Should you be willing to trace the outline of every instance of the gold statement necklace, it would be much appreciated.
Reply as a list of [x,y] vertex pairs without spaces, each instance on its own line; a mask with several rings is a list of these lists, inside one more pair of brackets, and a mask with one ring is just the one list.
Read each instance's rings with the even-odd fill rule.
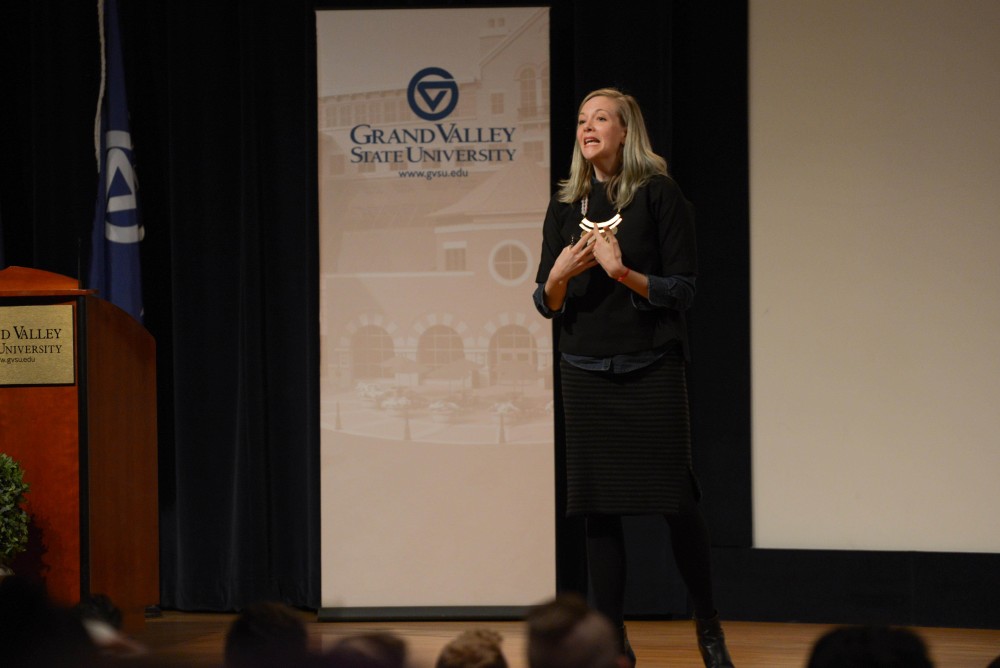
[[581,201],[581,213],[583,217],[579,225],[585,233],[597,228],[599,233],[603,234],[608,231],[616,235],[617,233],[617,228],[623,220],[620,211],[607,221],[597,222],[590,221],[587,216],[589,196],[584,196]]

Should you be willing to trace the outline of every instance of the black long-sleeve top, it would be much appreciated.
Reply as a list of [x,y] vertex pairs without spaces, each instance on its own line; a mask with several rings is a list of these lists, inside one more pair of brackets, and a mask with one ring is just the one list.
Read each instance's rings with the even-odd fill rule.
[[[597,266],[570,280],[562,310],[554,314],[545,305],[542,289],[555,260],[564,247],[582,235],[580,202],[565,204],[553,197],[544,220],[542,249],[536,280],[539,285],[535,300],[538,310],[547,317],[558,316],[561,329],[560,350],[564,355],[603,358],[646,353],[679,345],[687,357],[688,343],[684,313],[693,295],[697,264],[693,209],[676,183],[667,176],[657,176],[638,190],[632,202],[622,211],[616,237],[622,252],[622,262],[631,270],[645,274],[649,280],[649,300],[645,299],[608,276],[602,267]],[[587,219],[598,222],[610,219],[615,213],[603,189],[596,183],[589,197]]]

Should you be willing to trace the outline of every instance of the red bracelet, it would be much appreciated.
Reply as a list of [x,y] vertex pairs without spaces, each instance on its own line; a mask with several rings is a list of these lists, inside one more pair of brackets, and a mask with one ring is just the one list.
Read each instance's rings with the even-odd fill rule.
[[618,282],[622,282],[629,274],[630,273],[630,269],[626,267],[626,271],[620,276],[616,279]]

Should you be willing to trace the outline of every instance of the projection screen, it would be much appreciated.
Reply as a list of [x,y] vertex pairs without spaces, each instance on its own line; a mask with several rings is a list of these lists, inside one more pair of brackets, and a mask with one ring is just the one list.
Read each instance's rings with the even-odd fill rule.
[[756,547],[969,552],[1000,552],[995,512],[1000,506],[1000,209],[1000,38],[1000,4],[989,0],[808,0],[752,0],[750,4],[750,104],[754,526]]

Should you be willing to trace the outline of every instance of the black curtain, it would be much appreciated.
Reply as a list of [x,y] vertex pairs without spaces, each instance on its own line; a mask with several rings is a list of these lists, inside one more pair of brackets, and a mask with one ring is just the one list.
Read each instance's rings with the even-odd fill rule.
[[[150,148],[149,162],[158,173],[143,202],[143,209],[168,212],[159,238],[148,245],[162,253],[145,273],[152,280],[161,275],[160,303],[147,306],[150,330],[170,333],[168,349],[160,351],[159,368],[168,375],[159,385],[173,401],[161,411],[171,417],[172,433],[161,441],[163,544],[163,605],[185,609],[233,609],[264,597],[312,607],[318,606],[318,307],[315,152],[315,85],[312,14],[306,2],[250,3],[234,2],[133,3],[133,24],[149,40],[135,47],[149,79],[136,75],[135,145]],[[155,126],[140,126],[140,117],[154,119]]]
[[[162,606],[186,610],[234,610],[263,597],[313,609],[319,606],[319,392],[315,46],[315,8],[369,8],[369,2],[194,0],[121,0],[123,44],[145,238],[142,251],[146,324],[158,343]],[[577,102],[588,89],[617,84],[642,102],[657,150],[668,158],[675,176],[697,208],[702,271],[698,304],[692,314],[695,360],[691,377],[696,455],[716,544],[750,546],[746,88],[746,2],[707,7],[696,0],[650,4],[557,1],[551,4],[553,180],[567,173]],[[93,129],[99,78],[96,2],[33,0],[0,8],[0,205],[7,262],[78,276],[97,192]],[[671,612],[674,587],[653,564],[664,551],[665,533],[637,525],[629,539],[637,544],[629,607],[640,612]],[[558,541],[560,588],[582,588],[577,526],[560,521]],[[443,2],[434,6],[522,4]]]
[[[612,6],[593,0],[553,3],[551,12],[552,74],[552,172],[554,180],[568,174],[578,103],[587,92],[605,86],[616,86],[635,96],[641,105],[654,149],[668,160],[669,169],[695,207],[699,250],[698,295],[689,316],[693,353],[688,379],[691,397],[694,465],[704,493],[703,504],[715,546],[749,548],[752,544],[750,473],[749,228],[747,113],[747,2],[711,3],[681,1],[645,4],[627,2]],[[633,616],[688,616],[684,587],[670,557],[669,535],[662,518],[625,518],[629,568],[626,613]],[[587,587],[582,544],[582,523],[557,517],[558,587],[585,592]],[[557,432],[557,456],[561,453]]]

